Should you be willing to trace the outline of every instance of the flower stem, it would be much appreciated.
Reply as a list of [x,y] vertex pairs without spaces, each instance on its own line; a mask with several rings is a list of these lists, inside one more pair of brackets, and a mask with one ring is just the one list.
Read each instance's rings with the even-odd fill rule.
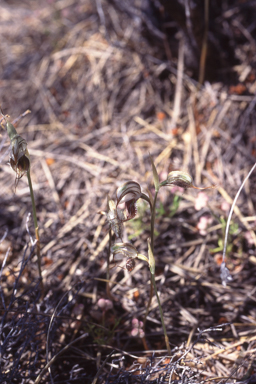
[[152,209],[151,218],[151,247],[153,254],[154,252],[154,234],[155,218],[155,210],[157,198],[158,192],[160,190],[156,190],[155,193],[153,205]]
[[[154,234],[155,216],[155,210],[158,192],[156,189],[155,194],[152,208],[151,209],[151,248],[154,255]],[[151,274],[150,293],[150,295],[146,310],[146,311],[143,322],[143,330],[145,333],[145,326],[147,318],[150,308],[152,302],[153,294],[153,287],[152,274]]]
[[41,284],[42,290],[44,289],[43,282],[42,274],[41,269],[41,261],[40,242],[39,231],[37,219],[35,202],[34,195],[31,178],[30,173],[30,169],[28,169],[27,174],[28,181],[30,192],[31,199],[32,205],[32,212],[35,230],[35,234],[37,242],[36,247],[37,260],[38,266],[39,276],[41,280]]
[[113,301],[114,300],[115,300],[110,291],[110,283],[109,285],[110,277],[110,272],[109,274],[110,266],[110,262],[111,248],[112,238],[111,227],[109,230],[109,244],[107,258],[107,264],[106,281],[107,279],[106,286],[106,293],[109,299]]
[[[157,298],[160,314],[163,329],[165,340],[166,346],[168,353],[169,356],[171,356],[171,351],[169,343],[169,339],[167,335],[166,329],[163,316],[163,313],[160,301],[158,294],[156,285],[155,280],[155,274],[151,272],[151,283],[150,296],[145,315],[143,323],[143,329],[145,333],[145,324],[152,300],[153,294],[153,287]],[[159,191],[159,187],[155,189],[155,194],[153,204],[151,212],[151,242],[150,246],[152,254],[153,259],[154,257],[154,235],[155,217],[155,213],[157,197]]]

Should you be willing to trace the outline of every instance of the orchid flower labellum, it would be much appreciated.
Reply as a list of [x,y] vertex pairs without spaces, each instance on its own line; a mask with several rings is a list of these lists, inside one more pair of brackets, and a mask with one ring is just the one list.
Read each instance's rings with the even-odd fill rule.
[[122,254],[127,257],[126,266],[127,271],[130,272],[134,269],[135,265],[135,258],[137,258],[138,254],[138,252],[134,246],[132,244],[128,243],[116,243],[112,248],[113,256],[115,256],[117,254]]
[[132,258],[128,258],[126,264],[126,268],[128,272],[131,272],[135,267],[135,260]]
[[142,196],[141,188],[139,184],[137,182],[133,181],[128,181],[120,187],[117,190],[116,194],[117,198],[117,202],[116,206],[121,203],[125,203],[126,215],[126,220],[129,220],[135,217],[137,212],[137,208],[136,203],[138,199]]
[[130,272],[134,269],[135,265],[135,259],[137,258],[144,261],[149,262],[147,257],[144,255],[139,253],[135,247],[132,244],[128,243],[116,243],[112,246],[111,250],[114,256],[118,254],[121,254],[127,257],[126,266],[127,270]]

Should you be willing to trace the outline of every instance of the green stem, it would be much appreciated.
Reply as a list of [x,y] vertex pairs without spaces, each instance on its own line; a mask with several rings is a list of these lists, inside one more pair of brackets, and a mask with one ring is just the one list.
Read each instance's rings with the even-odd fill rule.
[[111,240],[112,238],[111,231],[111,227],[109,230],[109,244],[107,258],[107,264],[106,281],[107,279],[106,286],[106,292],[109,299],[113,301],[114,299],[110,291],[110,283],[109,285],[110,277],[110,272],[109,274],[110,266],[109,268],[110,264],[111,244]]
[[167,333],[164,321],[162,308],[161,305],[155,281],[155,275],[153,274],[151,274],[151,280],[153,283],[154,288],[158,303],[160,314],[163,330],[165,338],[166,347],[168,351],[169,356],[171,356],[171,351],[169,343],[169,339]]
[[37,219],[35,202],[34,195],[31,178],[30,173],[30,169],[28,169],[27,174],[28,181],[30,192],[31,199],[32,205],[32,212],[35,230],[36,240],[37,238],[36,250],[38,267],[39,275],[41,281],[42,289],[43,287],[43,282],[41,268],[41,261],[40,242],[39,231]]
[[[151,248],[154,255],[154,235],[155,217],[155,210],[158,192],[159,191],[158,188],[155,192],[154,200],[153,202],[153,206],[150,205],[151,209]],[[145,333],[145,326],[147,318],[150,308],[152,302],[153,294],[153,283],[152,274],[151,274],[150,293],[150,295],[146,310],[146,311],[143,322],[143,329]]]
[[157,197],[159,189],[158,191],[158,188],[155,192],[154,200],[152,209],[151,218],[151,247],[153,254],[154,252],[154,234],[155,218],[155,212]]
[[[171,356],[171,351],[169,343],[169,339],[167,335],[166,329],[163,316],[163,313],[160,301],[158,294],[156,285],[155,280],[155,274],[151,272],[151,286],[150,297],[143,323],[143,329],[145,332],[145,326],[146,320],[152,300],[153,292],[153,287],[157,298],[160,314],[163,329],[165,340],[166,346],[168,353],[169,356]],[[152,210],[151,211],[151,242],[150,246],[152,254],[153,260],[154,263],[154,236],[155,216],[156,206],[157,196],[159,191],[158,187],[155,191],[155,193]]]

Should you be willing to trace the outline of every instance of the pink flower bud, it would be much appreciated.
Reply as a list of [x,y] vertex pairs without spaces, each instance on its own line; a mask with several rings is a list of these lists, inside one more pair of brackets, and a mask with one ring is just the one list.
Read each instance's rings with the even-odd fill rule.
[[102,298],[98,300],[97,304],[99,308],[104,309],[105,307],[105,299]]
[[205,236],[207,233],[206,228],[207,230],[208,225],[212,223],[212,218],[208,216],[201,216],[197,225],[197,227],[199,231],[199,233],[203,236]]
[[140,338],[144,337],[145,334],[143,330],[143,322],[138,320],[138,318],[137,320],[136,318],[132,320],[132,324],[133,328],[131,332],[131,335],[134,337],[142,337]]
[[133,328],[131,331],[131,336],[135,337],[138,336],[138,332],[139,334],[138,329],[139,328]]
[[101,298],[102,299],[99,299],[97,303],[98,307],[104,311],[105,311],[109,310],[113,308],[113,304],[110,300]]
[[229,211],[230,207],[230,204],[228,202],[224,201],[221,203],[221,210],[225,211]]
[[139,320],[136,318],[135,317],[132,321],[132,325],[133,327],[137,327],[138,329],[139,325]]
[[197,198],[195,200],[195,204],[194,206],[197,211],[198,211],[207,206],[207,201],[208,203],[209,197],[203,192],[199,192]]
[[253,245],[254,244],[254,240],[250,232],[251,231],[246,231],[244,234],[245,238],[247,241],[249,245]]

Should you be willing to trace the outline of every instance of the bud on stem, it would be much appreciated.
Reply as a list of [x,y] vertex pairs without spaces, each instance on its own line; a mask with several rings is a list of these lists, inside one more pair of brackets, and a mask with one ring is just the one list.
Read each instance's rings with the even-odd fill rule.
[[160,187],[167,186],[176,186],[181,187],[185,189],[190,188],[198,189],[201,190],[214,188],[215,186],[204,187],[200,188],[193,185],[193,181],[191,176],[186,172],[182,171],[173,171],[168,174],[168,175],[166,180],[160,183]]

